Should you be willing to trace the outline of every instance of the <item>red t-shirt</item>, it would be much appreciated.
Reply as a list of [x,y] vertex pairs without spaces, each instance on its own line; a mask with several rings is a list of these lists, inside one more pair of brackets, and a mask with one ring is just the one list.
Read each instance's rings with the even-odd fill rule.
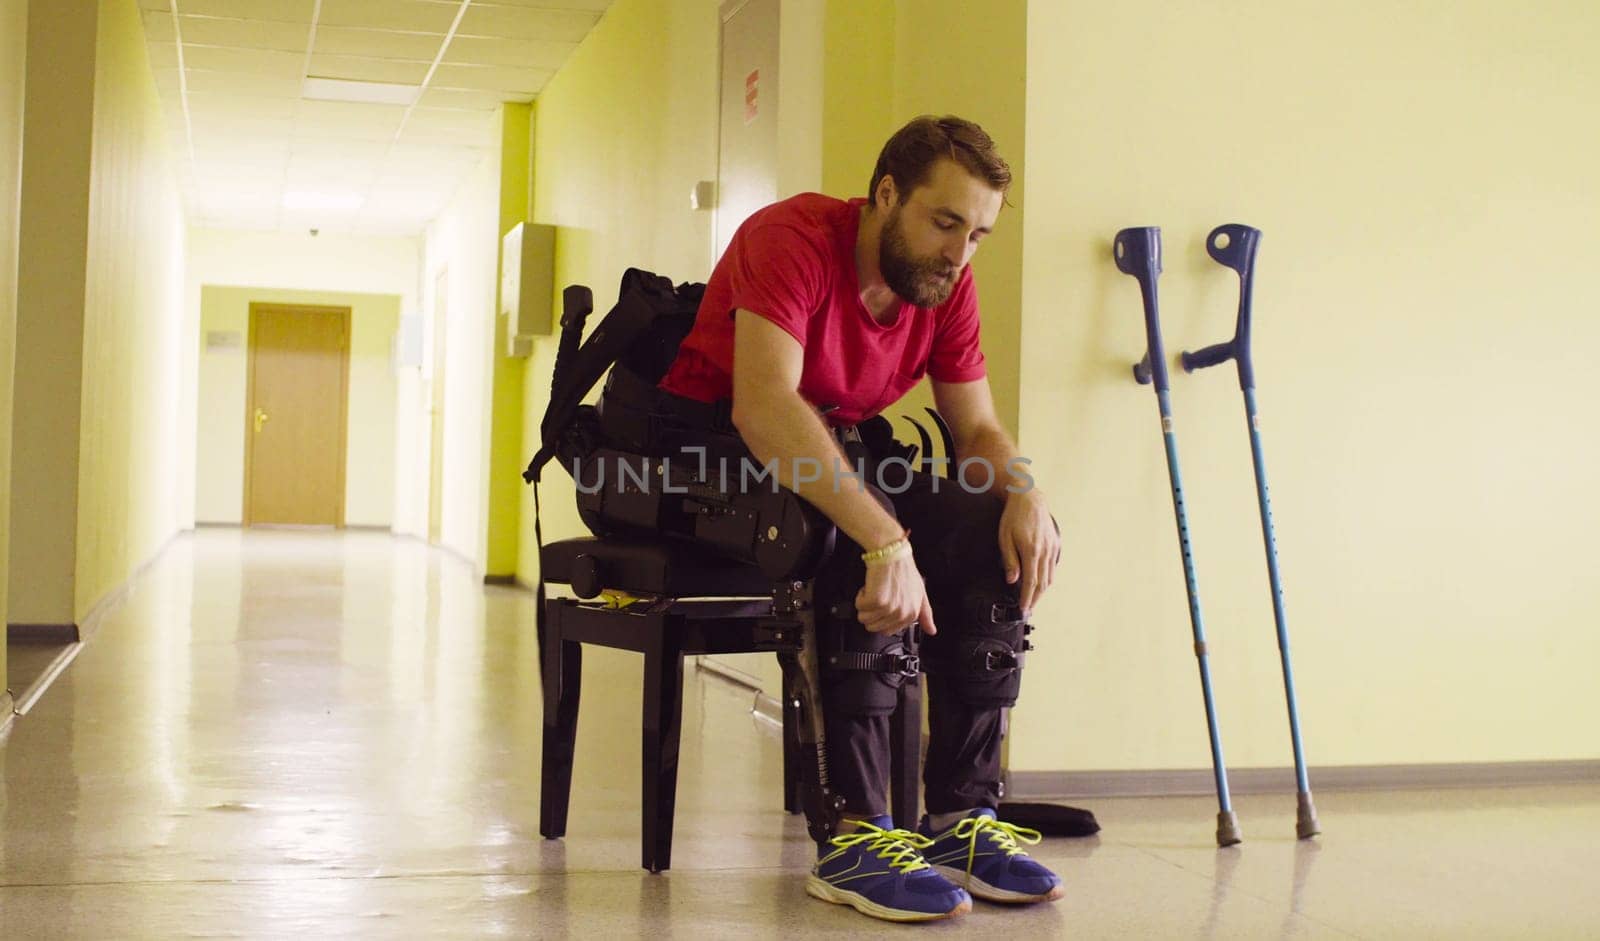
[[855,262],[855,246],[863,198],[844,201],[817,194],[800,194],[757,211],[740,227],[710,278],[695,323],[660,386],[671,393],[706,402],[732,397],[735,310],[743,308],[766,318],[794,336],[806,350],[799,394],[816,407],[839,406],[825,416],[832,425],[854,424],[879,413],[914,387],[925,373],[942,382],[964,382],[986,377],[975,291],[970,265],[962,271],[948,301],[935,309],[920,308],[901,300],[896,314],[885,323],[876,322],[861,302]]

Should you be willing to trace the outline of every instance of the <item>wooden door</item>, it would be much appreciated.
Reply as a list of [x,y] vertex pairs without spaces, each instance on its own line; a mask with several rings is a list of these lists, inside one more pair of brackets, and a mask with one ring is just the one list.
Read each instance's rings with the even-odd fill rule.
[[251,304],[248,364],[244,525],[344,526],[350,327],[350,308]]

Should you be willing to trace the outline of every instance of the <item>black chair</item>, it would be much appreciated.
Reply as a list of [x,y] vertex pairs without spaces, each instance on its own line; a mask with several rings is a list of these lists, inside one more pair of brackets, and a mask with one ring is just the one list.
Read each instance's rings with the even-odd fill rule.
[[[684,655],[773,651],[779,656],[784,678],[783,725],[784,809],[793,814],[801,811],[800,786],[804,772],[799,752],[796,651],[811,613],[811,581],[782,582],[776,585],[755,566],[727,559],[681,540],[611,537],[567,539],[544,546],[541,558],[546,583],[569,585],[580,600],[553,597],[546,602],[545,636],[540,638],[545,706],[542,752],[540,834],[551,839],[565,836],[570,796],[584,642],[644,654],[642,821],[642,867],[657,873],[670,867],[679,752]],[[914,826],[917,818],[921,733],[920,677],[904,681],[891,727],[891,802],[898,826]],[[591,600],[610,590],[639,598],[623,606]]]

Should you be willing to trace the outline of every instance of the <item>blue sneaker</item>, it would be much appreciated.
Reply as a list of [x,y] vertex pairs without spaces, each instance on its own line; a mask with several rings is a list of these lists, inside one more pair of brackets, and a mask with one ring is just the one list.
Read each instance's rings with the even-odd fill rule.
[[819,859],[807,879],[806,892],[812,896],[836,904],[847,904],[866,915],[890,921],[911,922],[950,918],[972,910],[971,896],[932,870],[919,851],[933,842],[905,829],[892,829],[891,819],[886,815],[861,822],[856,830],[833,838],[819,849]]
[[1000,903],[1026,903],[1057,900],[1066,893],[1060,878],[1048,869],[1030,858],[1019,847],[1019,842],[1030,845],[1039,843],[1043,836],[1037,831],[998,821],[991,808],[978,808],[943,833],[933,834],[928,816],[923,817],[918,831],[932,844],[925,848],[924,857],[934,870],[978,898]]

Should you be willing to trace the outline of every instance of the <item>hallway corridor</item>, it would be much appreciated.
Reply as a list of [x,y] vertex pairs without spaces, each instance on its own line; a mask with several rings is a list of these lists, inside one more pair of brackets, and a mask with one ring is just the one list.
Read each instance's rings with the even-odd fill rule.
[[[749,693],[688,670],[674,870],[656,877],[638,870],[638,686],[633,655],[588,649],[569,837],[553,843],[537,836],[540,711],[530,592],[481,586],[461,561],[416,542],[368,532],[329,534],[204,529],[178,538],[105,617],[75,662],[0,747],[0,938],[119,938],[768,937],[892,930],[804,896],[799,878],[810,859],[802,821],[780,811],[778,732],[749,713]],[[920,930],[1042,937],[1593,937],[1600,934],[1600,903],[1591,883],[1600,864],[1600,785],[1522,790],[1319,794],[1325,837],[1314,845],[1292,841],[1292,798],[1246,797],[1237,802],[1248,843],[1221,853],[1209,842],[1213,808],[1202,799],[1100,801],[1093,806],[1106,830],[1096,840],[1048,841],[1036,854],[1064,875],[1070,892],[1062,903],[1016,911],[981,905],[965,919]]]

